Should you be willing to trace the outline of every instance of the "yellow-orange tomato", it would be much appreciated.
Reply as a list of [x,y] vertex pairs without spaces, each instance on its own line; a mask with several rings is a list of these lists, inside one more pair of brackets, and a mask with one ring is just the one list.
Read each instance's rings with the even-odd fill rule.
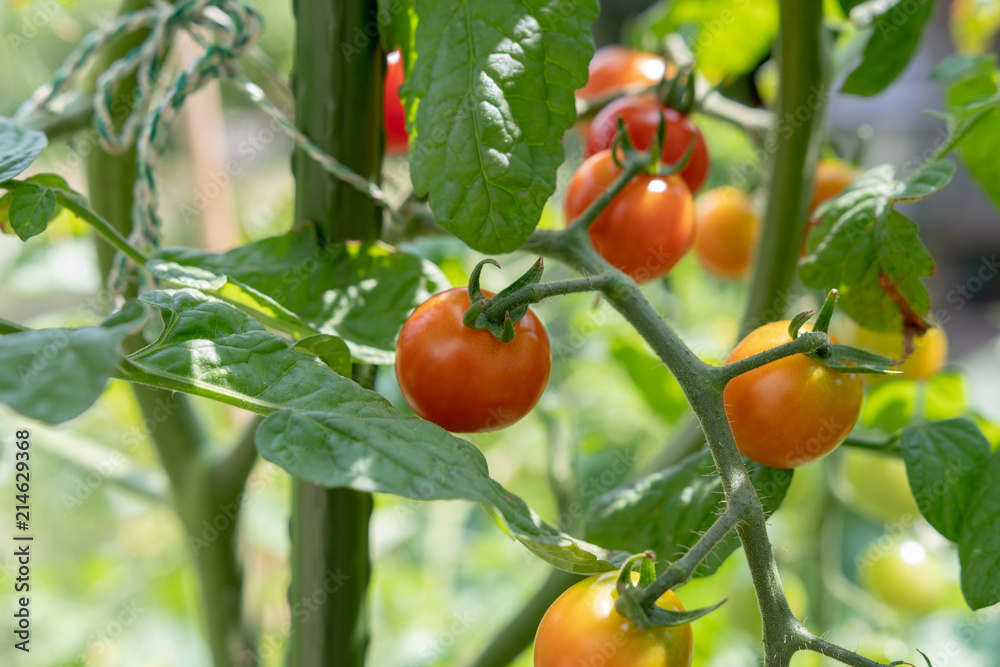
[[659,56],[639,51],[620,45],[608,45],[597,50],[590,63],[588,81],[576,94],[579,98],[598,100],[629,90],[640,89],[660,83],[668,69],[668,65]]
[[[646,630],[637,629],[614,609],[617,572],[609,572],[580,581],[562,594],[548,609],[537,629],[534,648],[534,667],[577,667],[599,663],[602,667],[690,667],[693,655],[693,644],[691,626],[657,627]],[[684,609],[676,595],[669,590],[656,603],[664,609],[679,611]]]
[[[454,288],[435,295],[416,308],[406,321],[398,337],[395,370],[400,388],[407,402],[419,416],[453,432],[479,432],[500,429],[521,419],[537,402],[546,388],[551,368],[550,344],[544,326],[530,310],[514,327],[516,334],[511,343],[502,343],[486,330],[474,330],[463,325],[463,318],[470,304],[467,288]],[[488,298],[494,294],[483,291]]]
[[722,186],[706,192],[695,201],[695,214],[696,226],[694,250],[703,267],[717,277],[728,279],[738,279],[744,276],[750,263],[760,221],[750,196],[733,186]]
[[[795,468],[824,456],[842,442],[851,431],[860,414],[863,400],[863,383],[859,375],[839,373],[802,353],[770,363],[735,378],[728,383],[724,393],[726,411],[738,448],[749,458],[764,465],[776,468]],[[789,342],[788,321],[768,323],[749,333],[728,356],[728,364]],[[811,330],[807,324],[801,331]]]
[[820,159],[816,168],[812,196],[809,209],[810,213],[823,202],[839,194],[851,184],[857,175],[857,170],[850,165],[840,160],[828,158]]
[[[948,343],[945,331],[939,327],[932,327],[925,333],[913,339],[914,350],[901,365],[896,366],[892,369],[901,371],[905,377],[915,380],[926,379],[940,372],[946,364],[948,355]],[[856,345],[895,359],[901,358],[903,347],[903,337],[902,333],[878,332],[862,328],[856,334]]]
[[[633,178],[601,213],[588,230],[593,246],[607,261],[640,283],[665,276],[690,248],[694,237],[694,204],[688,187],[679,176],[653,176],[643,173]],[[567,223],[574,221],[608,188],[621,172],[612,157],[609,149],[590,157],[575,173],[567,190],[564,205]]]

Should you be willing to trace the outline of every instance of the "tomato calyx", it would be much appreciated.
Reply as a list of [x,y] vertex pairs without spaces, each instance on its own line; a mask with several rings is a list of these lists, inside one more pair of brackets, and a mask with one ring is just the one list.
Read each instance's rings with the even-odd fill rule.
[[697,104],[695,84],[694,65],[692,64],[686,67],[679,68],[673,77],[664,77],[659,86],[658,96],[663,105],[674,109],[684,116],[690,114]]
[[[615,610],[629,620],[636,628],[643,630],[660,626],[679,626],[688,624],[714,611],[726,602],[726,598],[713,606],[693,610],[677,611],[662,608],[655,603],[666,590],[653,590],[657,580],[654,562],[656,557],[653,551],[647,551],[629,557],[619,570],[616,586],[618,597],[615,601]],[[632,579],[637,565],[639,577],[637,583]],[[663,576],[667,576],[668,569]]]
[[480,287],[481,273],[487,263],[500,269],[500,265],[496,260],[489,258],[480,261],[473,270],[470,276],[468,291],[471,304],[463,319],[463,324],[467,327],[478,330],[488,330],[498,340],[504,343],[509,343],[514,339],[515,333],[514,325],[528,313],[528,305],[524,303],[513,308],[495,308],[496,303],[503,304],[513,293],[530,284],[537,284],[541,279],[544,269],[543,259],[540,257],[525,273],[503,290],[491,298],[487,298]]
[[[857,348],[830,342],[805,355],[840,373],[857,374],[898,375],[902,372],[892,368],[898,363],[886,357]],[[816,323],[811,327],[813,332],[827,333],[839,294],[838,289],[832,289],[828,294],[818,314],[814,310],[800,313],[791,319],[788,329],[791,340],[797,339],[803,326],[813,315],[817,315]]]

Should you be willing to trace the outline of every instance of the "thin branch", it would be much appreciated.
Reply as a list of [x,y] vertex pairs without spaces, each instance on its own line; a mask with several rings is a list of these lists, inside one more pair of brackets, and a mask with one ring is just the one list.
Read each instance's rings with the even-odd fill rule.
[[219,497],[223,499],[234,500],[242,493],[250,473],[257,460],[257,451],[255,443],[255,433],[263,418],[258,415],[254,415],[237,442],[225,458],[217,463],[214,476],[217,482]]
[[738,376],[777,360],[803,353],[809,353],[830,343],[830,337],[825,332],[805,332],[794,340],[776,347],[740,360],[715,368],[716,379],[723,384]]
[[616,196],[622,191],[631,180],[641,173],[649,164],[649,155],[643,152],[626,160],[623,170],[616,178],[580,215],[577,219],[571,222],[570,228],[587,230]]
[[61,193],[57,193],[57,199],[60,205],[69,210],[96,229],[109,244],[130,258],[140,267],[144,267],[148,259],[142,252],[132,246],[126,238],[113,226],[105,219],[82,204],[74,196],[67,196]]
[[[833,659],[843,664],[855,667],[884,667],[885,663],[874,661],[837,645],[815,636],[803,628],[799,631],[800,639],[800,649],[812,651]],[[909,665],[910,663],[900,663]]]
[[739,511],[735,507],[727,505],[725,509],[712,525],[687,552],[684,556],[669,565],[665,571],[651,584],[644,589],[643,604],[648,607],[653,604],[666,592],[688,581],[702,562],[722,540],[726,538],[740,520]]
[[523,306],[533,304],[550,297],[575,293],[602,291],[613,277],[612,273],[603,275],[588,276],[547,283],[535,283],[526,285],[506,295],[499,295],[491,299],[483,312],[487,315],[502,318],[503,314]]

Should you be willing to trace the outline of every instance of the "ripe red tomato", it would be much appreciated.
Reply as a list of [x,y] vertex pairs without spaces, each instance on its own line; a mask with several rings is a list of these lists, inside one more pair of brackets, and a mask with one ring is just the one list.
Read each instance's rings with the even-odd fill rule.
[[589,65],[589,75],[587,83],[576,92],[578,97],[589,100],[598,100],[612,96],[628,90],[635,90],[658,84],[663,78],[669,67],[660,56],[634,50],[623,45],[608,45],[597,50]]
[[661,118],[665,119],[666,136],[662,153],[662,162],[670,164],[677,163],[685,154],[694,137],[695,146],[686,166],[680,173],[692,192],[697,192],[705,181],[710,165],[710,161],[706,145],[700,130],[691,119],[668,107],[664,107],[654,94],[642,94],[614,100],[597,114],[590,126],[586,154],[591,155],[609,148],[617,132],[618,117],[623,119],[633,145],[640,150],[646,150],[655,139]]
[[383,113],[386,138],[386,150],[391,153],[406,153],[408,149],[408,133],[406,127],[406,114],[399,96],[398,90],[404,81],[405,73],[400,51],[396,50],[387,55],[387,65],[384,83]]
[[[398,338],[395,371],[400,388],[408,404],[420,416],[452,432],[482,432],[503,428],[519,420],[533,408],[545,390],[551,369],[551,357],[549,340],[544,326],[530,310],[514,327],[516,335],[510,343],[502,343],[487,330],[474,330],[463,325],[463,316],[471,304],[466,288],[454,288],[435,295],[416,308],[404,324]],[[484,291],[487,298],[494,295]]]
[[744,276],[750,264],[760,221],[752,200],[748,194],[732,186],[722,186],[705,192],[695,203],[696,231],[694,245],[694,250],[703,267],[715,276],[726,279],[738,279]]
[[[580,581],[563,593],[547,610],[537,629],[534,647],[534,667],[578,667],[582,665],[600,664],[604,667],[690,667],[693,655],[692,631],[690,625],[667,627],[660,626],[640,631],[615,610],[617,572],[609,572]],[[677,611],[685,609],[673,591],[667,591],[656,603],[662,608]]]
[[[677,176],[653,176],[643,173],[634,178],[604,210],[588,230],[593,246],[607,261],[640,283],[665,276],[690,248],[694,237],[694,206],[690,192],[682,179]],[[589,158],[575,173],[567,190],[564,205],[567,223],[572,222],[622,173],[608,149]]]
[[[831,451],[847,437],[860,415],[863,398],[863,383],[859,375],[839,373],[802,353],[773,362],[735,378],[728,383],[724,393],[726,411],[738,447],[749,459],[774,468],[795,468],[822,457]],[[767,324],[749,333],[728,356],[727,363],[740,360],[790,341],[787,320]],[[801,331],[808,331],[812,327],[807,324]]]

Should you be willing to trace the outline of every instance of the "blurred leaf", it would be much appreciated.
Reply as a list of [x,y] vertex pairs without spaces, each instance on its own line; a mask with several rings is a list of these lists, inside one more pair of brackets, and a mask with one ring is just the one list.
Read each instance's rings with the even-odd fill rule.
[[416,58],[406,64],[413,69],[400,91],[406,98],[407,115],[415,118],[410,147],[411,180],[418,195],[429,194],[430,205],[438,222],[476,250],[489,253],[512,251],[520,247],[539,221],[545,204],[556,188],[556,170],[564,158],[562,135],[576,120],[574,91],[585,83],[593,46],[589,26],[599,13],[597,0],[497,0],[475,3],[450,3],[431,0],[414,0],[414,9],[420,18],[415,35]]
[[947,122],[951,134],[945,150],[957,147],[969,171],[997,207],[1000,208],[1000,165],[996,159],[1000,146],[1000,96],[997,82],[1000,75],[996,66],[996,56],[986,57],[957,56],[940,64],[935,72],[943,80],[954,81],[946,90],[946,112],[943,116]]
[[48,143],[44,133],[23,127],[10,119],[0,117],[0,182],[6,181],[15,177],[22,172],[36,160]]
[[639,44],[649,41],[646,36],[651,34],[657,43],[672,32],[682,32],[692,45],[698,68],[711,80],[716,81],[745,74],[753,70],[769,52],[778,29],[779,19],[778,1],[774,0],[661,0],[637,19],[632,30],[635,42]]
[[961,567],[961,585],[963,594],[970,607],[975,610],[993,605],[1000,601],[1000,453],[994,452],[980,465],[963,523],[959,548],[959,556]]
[[912,201],[926,198],[949,183],[954,171],[954,164],[947,161],[936,161],[925,165],[903,181],[895,180],[893,166],[883,165],[866,171],[838,196],[829,200],[816,210],[823,220],[811,232],[808,241],[809,255],[801,261],[800,276],[806,285],[826,291],[837,287],[840,291],[840,307],[862,326],[878,331],[901,330],[905,327],[921,331],[928,325],[922,321],[930,306],[929,297],[920,277],[933,275],[935,264],[919,238],[916,223],[892,208],[896,201]]
[[268,416],[257,430],[256,441],[262,456],[299,477],[326,486],[390,493],[417,500],[461,498],[484,504],[512,536],[549,563],[569,571],[588,573],[609,570],[623,556],[572,538],[545,524],[519,499],[490,478],[485,458],[474,446],[431,423],[396,409],[383,397],[334,372],[316,357],[297,351],[292,343],[271,333],[241,310],[191,289],[147,292],[140,298],[158,308],[165,323],[157,341],[128,358],[135,378],[146,372],[180,390],[196,393],[217,392],[218,399]]
[[973,489],[973,483],[980,466],[990,452],[989,443],[973,421],[961,418],[917,425],[906,428],[901,435],[901,444],[909,482],[921,513],[933,527],[949,540],[958,541],[962,533],[963,518],[970,505]]
[[[591,507],[586,522],[586,534],[589,539],[611,548],[635,554],[651,548],[661,561],[672,561],[683,555],[712,524],[725,505],[721,482],[708,452],[693,454],[676,465],[648,476],[629,486],[617,489],[599,497]],[[768,468],[748,461],[748,470],[767,514],[771,514],[780,504],[792,480],[792,471]],[[732,532],[706,559],[698,568],[696,576],[710,576],[738,546],[738,537]]]
[[228,300],[253,307],[290,324],[301,321],[317,332],[341,337],[347,342],[355,359],[368,363],[391,364],[396,337],[410,310],[427,298],[430,291],[437,291],[448,286],[440,272],[431,263],[381,244],[331,244],[320,248],[316,243],[314,230],[311,226],[251,243],[222,254],[184,248],[167,248],[156,253],[160,260],[201,268],[235,286],[231,288],[201,286],[211,290],[241,290],[240,294],[219,292]]
[[950,419],[963,415],[967,407],[963,377],[955,373],[941,373],[922,381],[915,381],[901,376],[883,381],[868,390],[860,422],[865,426],[889,433],[894,433],[910,424],[916,418],[918,408],[922,407],[924,418],[931,421]]
[[52,424],[64,422],[83,413],[101,396],[109,379],[115,372],[122,358],[118,345],[126,336],[139,328],[148,316],[147,308],[135,301],[128,301],[121,310],[113,314],[100,326],[75,329],[47,329],[27,331],[0,336],[0,400],[22,415]]
[[618,339],[612,342],[612,353],[614,358],[626,372],[640,393],[652,409],[671,424],[688,411],[688,403],[676,379],[666,366],[651,356],[622,340]]
[[[862,62],[848,77],[843,88],[843,92],[865,96],[872,96],[882,91],[902,73],[919,46],[924,29],[934,11],[934,0],[909,0],[892,4],[887,10],[874,17],[872,34],[866,46]],[[882,8],[888,3],[868,2],[850,12],[854,20],[863,8]]]

